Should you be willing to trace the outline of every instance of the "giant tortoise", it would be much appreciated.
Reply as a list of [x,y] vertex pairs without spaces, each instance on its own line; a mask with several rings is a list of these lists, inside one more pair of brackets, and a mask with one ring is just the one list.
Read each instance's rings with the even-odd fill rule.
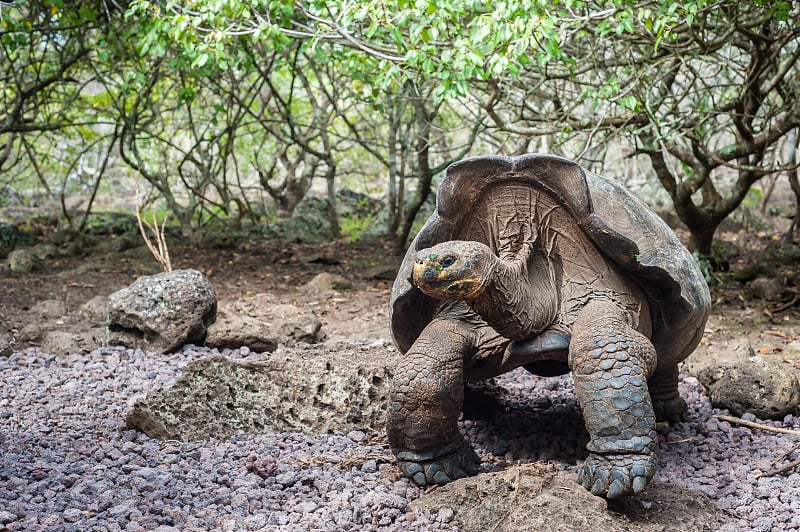
[[462,409],[465,383],[491,378],[521,366],[536,375],[549,376],[572,372],[576,394],[590,437],[588,455],[579,474],[579,482],[593,493],[610,499],[642,491],[656,471],[656,420],[675,421],[686,419],[686,403],[678,396],[678,364],[698,346],[709,311],[710,295],[701,272],[669,227],[623,185],[592,173],[571,161],[550,155],[532,154],[516,157],[482,156],[451,164],[438,189],[437,208],[410,246],[393,286],[390,313],[393,340],[404,356],[394,375],[387,421],[387,435],[401,471],[419,485],[440,484],[478,472],[480,460],[458,430],[457,421]]

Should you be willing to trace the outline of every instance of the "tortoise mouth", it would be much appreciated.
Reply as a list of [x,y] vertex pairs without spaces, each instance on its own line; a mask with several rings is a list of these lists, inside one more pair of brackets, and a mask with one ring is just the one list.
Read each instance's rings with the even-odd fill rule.
[[439,299],[460,300],[465,300],[477,298],[482,293],[486,280],[477,275],[469,268],[464,268],[456,261],[447,264],[439,260],[429,260],[425,257],[414,262],[411,282],[424,293],[430,297]]
[[457,299],[459,300],[472,299],[479,296],[483,288],[483,283],[474,279],[462,279],[454,280],[450,279],[432,280],[414,278],[414,283],[422,292],[429,296],[441,299]]

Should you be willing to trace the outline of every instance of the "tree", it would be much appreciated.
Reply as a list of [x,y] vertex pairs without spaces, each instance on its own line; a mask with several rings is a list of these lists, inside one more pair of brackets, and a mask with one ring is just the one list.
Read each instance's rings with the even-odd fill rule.
[[740,204],[752,184],[762,176],[787,169],[774,156],[776,143],[800,122],[798,99],[798,28],[790,22],[798,9],[787,3],[748,3],[700,0],[678,4],[664,1],[570,2],[518,1],[490,4],[459,0],[440,5],[428,2],[280,2],[197,1],[190,6],[169,1],[161,11],[156,4],[141,0],[132,3],[132,13],[156,13],[151,32],[166,34],[184,43],[197,62],[215,61],[224,66],[229,60],[227,49],[246,37],[276,49],[296,40],[329,55],[335,49],[341,65],[355,78],[389,94],[408,84],[423,90],[434,84],[436,101],[483,90],[485,112],[497,128],[519,135],[527,142],[544,135],[554,138],[556,147],[582,155],[606,138],[633,138],[632,155],[646,154],[656,177],[671,197],[677,213],[692,231],[690,246],[709,255],[714,231],[721,221]]
[[[23,16],[5,17],[0,39],[10,64],[4,74],[15,86],[2,92],[7,109],[0,136],[0,168],[33,157],[44,161],[46,151],[24,136],[31,123],[40,131],[82,130],[76,102],[90,103],[82,87],[89,81],[103,79],[111,107],[86,111],[117,126],[103,147],[116,146],[125,162],[152,183],[186,227],[202,219],[254,213],[248,191],[259,183],[288,212],[307,191],[313,179],[324,178],[331,208],[339,182],[366,166],[387,177],[390,211],[389,233],[403,245],[438,172],[478,147],[511,154],[534,146],[579,160],[589,168],[610,158],[605,151],[608,142],[627,145],[630,157],[646,163],[692,232],[690,246],[709,255],[715,229],[761,177],[795,168],[779,154],[789,132],[800,125],[799,29],[791,22],[799,13],[795,4],[698,0],[680,3],[657,0],[604,2],[523,0],[494,3],[454,0],[448,3],[396,1],[195,0],[191,2],[131,0],[124,22],[104,1],[66,4],[55,0],[30,3],[32,26],[51,36],[33,45]],[[88,48],[84,17],[94,38]],[[403,199],[415,187],[415,198],[410,204]],[[16,51],[24,43],[29,55]]]
[[[47,200],[59,202],[60,208],[59,222],[65,221],[68,232],[84,230],[104,172],[112,156],[115,139],[107,133],[107,116],[93,103],[91,64],[97,57],[93,50],[105,43],[111,27],[122,19],[120,10],[114,5],[108,6],[102,1],[85,0],[74,2],[52,1],[20,1],[4,7],[0,12],[0,142],[0,173],[13,190],[18,191],[17,201],[35,201],[34,187],[42,189]],[[88,197],[83,215],[76,219],[66,204],[67,195],[77,191]]]
[[[631,155],[646,154],[660,183],[669,194],[678,215],[691,231],[690,248],[710,257],[715,229],[743,201],[752,185],[764,176],[789,170],[795,163],[781,161],[779,148],[788,133],[800,124],[800,29],[787,18],[789,5],[766,6],[736,2],[694,3],[667,5],[652,2],[614,7],[602,18],[589,9],[572,11],[571,32],[558,47],[566,59],[539,69],[525,69],[518,78],[490,80],[487,109],[498,127],[526,135],[554,134],[563,138],[582,133],[587,142],[594,142],[599,134],[632,139]],[[665,27],[664,19],[675,21]]]

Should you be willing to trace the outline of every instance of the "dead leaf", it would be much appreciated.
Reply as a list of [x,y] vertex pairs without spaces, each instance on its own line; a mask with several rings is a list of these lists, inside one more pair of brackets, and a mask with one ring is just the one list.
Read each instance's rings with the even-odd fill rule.
[[785,339],[790,340],[791,340],[791,337],[787,335],[783,332],[778,330],[766,330],[765,332],[771,335]]

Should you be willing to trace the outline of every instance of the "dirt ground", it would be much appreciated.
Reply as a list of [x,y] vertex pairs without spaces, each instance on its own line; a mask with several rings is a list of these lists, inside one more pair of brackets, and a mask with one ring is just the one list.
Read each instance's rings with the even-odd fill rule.
[[[391,255],[389,246],[378,244],[350,244],[339,241],[321,244],[296,244],[262,241],[248,243],[232,250],[200,249],[191,246],[177,245],[170,246],[173,268],[194,268],[205,274],[215,288],[220,305],[246,295],[269,293],[286,303],[307,309],[321,321],[327,339],[342,336],[380,338],[388,338],[388,304],[392,281],[389,277],[400,259]],[[82,305],[96,296],[106,296],[128,285],[140,276],[158,273],[162,269],[143,246],[117,254],[92,251],[80,256],[67,256],[48,260],[43,268],[30,273],[13,273],[6,267],[0,268],[0,330],[16,335],[30,322],[42,319],[30,311],[38,302],[54,299],[64,301],[68,312],[63,317],[41,324],[43,330],[62,330],[77,334],[100,324],[86,321],[79,311]],[[322,271],[342,275],[353,284],[351,290],[343,291],[339,297],[316,297],[300,288]]]
[[[194,268],[204,273],[214,286],[221,304],[246,295],[266,293],[313,313],[322,323],[327,339],[343,337],[391,338],[388,327],[388,305],[394,270],[402,258],[392,255],[389,244],[334,241],[321,244],[300,244],[252,240],[234,249],[202,249],[173,243],[170,250],[174,268]],[[160,267],[143,246],[117,254],[95,251],[79,256],[67,256],[49,260],[43,269],[23,274],[10,272],[6,266],[0,268],[0,331],[16,335],[28,322],[41,319],[29,310],[39,301],[57,299],[66,303],[67,315],[41,326],[45,330],[60,330],[76,333],[100,324],[87,322],[79,311],[81,305],[96,296],[107,296],[132,282],[139,276],[160,272]],[[775,282],[784,289],[774,302],[755,298],[747,285],[733,279],[736,272],[758,263],[765,248],[777,236],[771,232],[752,233],[742,231],[720,233],[720,239],[731,252],[730,270],[719,274],[726,281],[712,288],[713,310],[706,332],[705,344],[737,337],[748,340],[755,353],[771,354],[796,364],[800,353],[795,353],[800,337],[800,288],[796,284],[800,264],[782,264],[772,274]],[[339,274],[352,282],[352,289],[332,297],[315,297],[300,288],[321,271]]]

